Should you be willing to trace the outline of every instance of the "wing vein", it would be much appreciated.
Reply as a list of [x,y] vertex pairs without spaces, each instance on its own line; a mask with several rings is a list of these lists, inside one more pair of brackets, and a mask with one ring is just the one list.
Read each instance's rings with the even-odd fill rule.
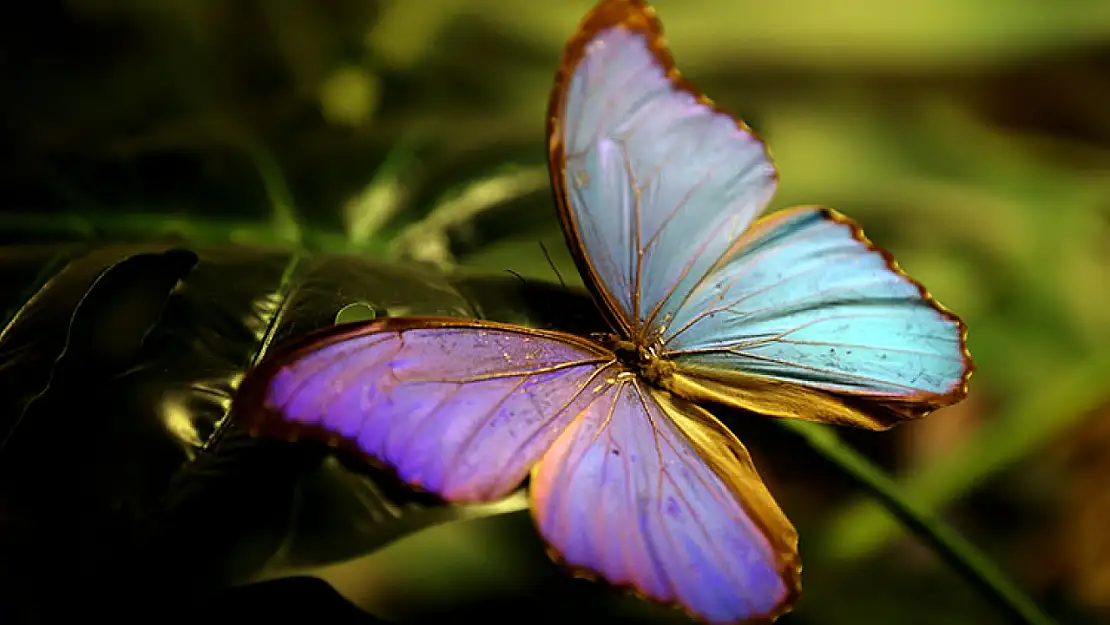
[[868,382],[880,382],[885,385],[898,387],[913,391],[920,390],[911,386],[867,376],[848,373],[842,370],[824,368],[811,365],[807,365],[799,363],[746,352],[739,352],[737,355],[755,360],[770,362],[778,364],[819,373],[828,374],[838,377],[853,379]]
[[581,383],[575,391],[552,416],[545,420],[542,427],[537,428],[519,445],[513,454],[515,456],[522,449],[532,443],[542,430],[549,426],[554,421],[574,403],[597,377],[609,367],[604,367],[595,369],[586,380]]
[[630,262],[634,262],[634,277],[633,281],[631,321],[633,337],[641,337],[640,309],[641,303],[641,282],[644,251],[641,247],[641,205],[643,189],[639,186],[626,145],[621,145],[625,166],[627,170],[633,196],[633,208],[632,237],[630,241],[630,253],[635,258],[629,258]]
[[[401,446],[399,452],[395,457],[399,459],[407,456],[414,442],[429,424],[435,420],[433,417],[437,414],[444,404],[455,397],[462,388],[464,384],[453,384],[454,387],[429,410],[421,421],[414,426],[410,432],[408,437]],[[388,456],[390,439],[386,437],[385,442],[385,450]],[[393,428],[389,428],[391,432]]]
[[[705,317],[717,312],[722,312],[752,298],[770,291],[790,281],[816,271],[827,270],[826,266],[817,265],[785,276],[765,286],[746,293],[734,300],[730,300],[727,305],[720,305],[740,277],[733,277],[728,286],[723,288],[709,308],[696,315],[679,330],[670,336],[664,344],[668,344],[673,340]],[[767,306],[743,313],[732,311],[739,315],[750,317],[757,313],[768,310],[787,309],[790,305],[817,295],[832,293],[849,287],[849,285],[836,285],[838,286],[805,294],[802,298],[773,303]],[[862,284],[850,285],[852,289],[879,283],[869,282]]]
[[440,378],[418,381],[425,383],[452,383],[465,384],[489,380],[510,378],[555,372],[566,369],[592,364],[611,363],[614,359],[605,357],[593,359],[572,360],[533,369],[515,370],[479,375],[471,377],[456,379],[446,379]]
[[451,458],[445,462],[445,466],[452,466],[457,463],[459,458],[483,429],[489,425],[506,402],[518,392],[522,386],[530,380],[532,375],[522,376],[519,381],[504,393],[496,403],[488,408],[482,418],[475,421],[461,444],[457,445]]

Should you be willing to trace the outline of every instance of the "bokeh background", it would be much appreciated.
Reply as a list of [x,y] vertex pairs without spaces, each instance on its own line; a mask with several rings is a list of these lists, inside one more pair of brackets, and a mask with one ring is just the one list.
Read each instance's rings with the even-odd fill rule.
[[[816,0],[658,0],[656,4],[680,69],[716,101],[746,119],[769,142],[782,178],[774,209],[802,203],[831,205],[862,222],[870,236],[968,323],[977,370],[968,401],[884,434],[841,432],[841,436],[897,475],[903,493],[960,530],[1062,622],[1110,622],[1110,306],[1110,5],[1104,0],[849,0],[833,3]],[[0,67],[3,76],[0,238],[6,246],[67,239],[140,240],[168,237],[199,243],[293,245],[470,271],[580,284],[558,230],[545,171],[544,110],[561,47],[592,3],[588,0],[528,3],[493,0],[58,0],[27,4],[1,24]],[[848,481],[811,468],[771,442],[755,458],[802,534],[806,589],[797,616],[809,623],[997,623],[1000,617],[962,580]],[[393,543],[356,568],[339,564],[317,573],[366,610],[388,617],[407,601],[442,605],[511,595],[537,564],[537,546],[491,520],[437,526]],[[525,622],[535,603],[514,606]]]

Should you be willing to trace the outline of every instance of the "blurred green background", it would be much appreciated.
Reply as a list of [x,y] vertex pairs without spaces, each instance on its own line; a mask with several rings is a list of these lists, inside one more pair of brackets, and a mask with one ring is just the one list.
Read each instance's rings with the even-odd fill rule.
[[[841,1],[659,0],[656,4],[680,69],[715,100],[746,119],[769,142],[783,181],[773,209],[802,203],[832,205],[863,223],[869,235],[968,323],[977,371],[968,401],[886,434],[840,433],[898,476],[907,498],[935,511],[974,541],[1064,622],[1110,622],[1110,329],[1110,6],[1106,0],[851,0]],[[556,280],[540,242],[567,283],[579,284],[556,223],[545,171],[544,108],[562,46],[592,3],[588,0],[529,3],[489,0],[72,0],[29,4],[3,25],[3,152],[0,240],[7,244],[74,238],[133,239],[176,237],[190,241],[283,244],[396,258],[491,274],[510,270],[529,279]],[[994,623],[998,618],[964,583],[857,491],[789,470],[788,458],[766,471],[773,490],[802,531],[805,592],[798,612],[816,623]],[[327,578],[347,595],[386,614],[398,596],[441,602],[513,583],[524,560],[493,524],[442,525],[379,551],[381,578],[351,577],[338,565]]]

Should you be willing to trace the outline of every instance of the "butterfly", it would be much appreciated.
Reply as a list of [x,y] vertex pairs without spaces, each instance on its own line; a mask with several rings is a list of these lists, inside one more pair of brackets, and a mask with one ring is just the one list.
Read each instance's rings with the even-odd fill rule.
[[506,497],[529,478],[530,506],[536,527],[556,558],[575,572],[595,576],[713,624],[770,620],[789,609],[801,591],[796,531],[765,487],[745,447],[704,405],[880,430],[963,399],[972,368],[964,324],[901,271],[890,255],[870,242],[857,224],[831,209],[801,206],[760,217],[777,185],[777,172],[762,141],[749,127],[707,99],[677,72],[653,9],[640,0],[603,0],[586,16],[564,50],[548,109],[549,169],[565,236],[582,276],[612,331],[589,337],[480,320],[425,317],[398,317],[332,326],[274,353],[246,375],[235,398],[233,413],[255,432],[274,422],[350,446],[407,482],[452,502],[484,502]]

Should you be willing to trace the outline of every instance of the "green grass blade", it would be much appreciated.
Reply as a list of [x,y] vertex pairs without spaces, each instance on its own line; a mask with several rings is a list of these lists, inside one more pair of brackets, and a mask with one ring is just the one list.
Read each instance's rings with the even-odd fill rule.
[[985,556],[950,527],[917,505],[912,504],[901,494],[895,481],[875,464],[846,444],[828,427],[793,419],[782,419],[775,421],[801,436],[812,448],[866,488],[872,496],[907,528],[925,541],[950,565],[1006,615],[1011,622],[1029,625],[1055,625],[1054,621],[1040,610],[1032,600],[1010,582],[1005,575]]
[[[1050,441],[1063,430],[1081,420],[1106,399],[1105,381],[1110,378],[1110,352],[1069,370],[1057,371],[1053,378],[1046,378],[1046,385],[1012,406],[933,463],[900,480],[899,490],[928,512],[933,513],[985,479],[992,473],[1010,465]],[[873,553],[901,535],[901,528],[872,501],[861,501],[847,507],[829,526],[828,544],[835,556],[848,559],[861,558]]]

